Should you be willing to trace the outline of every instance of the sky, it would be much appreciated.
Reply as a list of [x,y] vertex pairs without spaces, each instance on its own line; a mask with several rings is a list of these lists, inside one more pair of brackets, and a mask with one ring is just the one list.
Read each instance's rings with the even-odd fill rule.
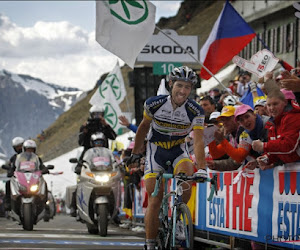
[[[4,69],[17,74],[27,74],[47,82],[69,87],[76,87],[83,90],[90,90],[95,86],[96,82],[102,74],[111,71],[118,60],[122,66],[124,62],[100,46],[95,40],[95,1],[0,1],[0,70]],[[156,8],[156,22],[161,17],[168,17],[176,15],[182,1],[152,1]]]

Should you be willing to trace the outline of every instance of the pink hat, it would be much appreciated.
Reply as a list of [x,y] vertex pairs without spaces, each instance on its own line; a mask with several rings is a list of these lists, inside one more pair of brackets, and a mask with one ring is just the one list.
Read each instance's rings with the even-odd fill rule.
[[133,141],[131,141],[127,149],[133,149],[135,144],[135,142]]
[[284,95],[286,100],[295,100],[296,98],[294,94],[291,90],[281,89],[280,90]]
[[248,106],[250,105],[243,104],[239,106],[235,109],[234,117],[235,115],[235,120],[237,123],[237,117],[244,114],[248,111],[250,110],[253,111],[252,107]]

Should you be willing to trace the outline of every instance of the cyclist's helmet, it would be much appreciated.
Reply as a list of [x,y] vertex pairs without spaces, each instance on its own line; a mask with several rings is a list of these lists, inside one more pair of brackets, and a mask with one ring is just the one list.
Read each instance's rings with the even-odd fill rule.
[[255,103],[254,107],[259,106],[265,107],[266,103],[266,99],[258,99]]
[[100,113],[101,116],[104,116],[104,108],[102,107],[98,107],[100,106],[93,105],[90,109],[89,111],[90,113],[91,118],[95,118],[96,115],[97,117]]
[[91,139],[91,145],[92,147],[99,146],[103,147],[104,146],[106,142],[106,138],[104,134],[102,132],[98,132],[94,134],[92,134]]
[[21,153],[22,151],[22,146],[24,142],[24,139],[21,137],[16,137],[12,139],[12,146],[14,149],[16,153]]
[[223,101],[225,107],[226,106],[235,106],[238,100],[238,97],[229,95],[225,97]]
[[171,71],[169,75],[169,79],[173,81],[173,82],[178,80],[179,81],[183,81],[192,83],[192,85],[196,85],[197,81],[198,81],[196,73],[190,68],[186,66],[182,66],[180,67],[176,67]]
[[23,144],[23,150],[26,151],[26,149],[31,148],[33,148],[35,153],[36,151],[36,146],[37,148],[36,143],[36,142],[32,140],[28,139],[30,140],[26,140]]

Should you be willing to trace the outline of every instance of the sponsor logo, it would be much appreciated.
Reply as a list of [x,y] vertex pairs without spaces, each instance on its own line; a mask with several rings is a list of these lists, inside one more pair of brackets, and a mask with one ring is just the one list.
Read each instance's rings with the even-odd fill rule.
[[174,116],[179,117],[180,117],[180,111],[175,111],[174,114]]
[[259,64],[257,68],[257,71],[262,72],[264,71],[267,66],[268,63],[270,59],[271,58],[267,55],[265,55],[262,60]]
[[156,119],[154,120],[157,125],[163,127],[173,128],[178,129],[186,129],[190,127],[190,125],[178,124],[174,124],[167,122],[163,122]]
[[111,14],[123,22],[130,25],[135,25],[141,23],[146,20],[149,14],[148,6],[145,0],[139,1],[130,1],[117,0],[113,1],[109,1],[109,5]]
[[191,46],[187,46],[185,49],[185,51],[182,47],[175,45],[174,46],[168,45],[162,45],[164,46],[158,45],[146,45],[141,52],[143,54],[187,54],[188,52],[192,54],[195,54],[193,49]]
[[[300,172],[294,171],[278,171],[278,179],[279,183],[278,188],[278,192],[280,196],[280,201],[278,201],[278,209],[277,220],[278,234],[275,239],[281,239],[287,241],[291,241],[300,240],[299,236],[300,234],[300,229],[299,225],[300,221],[300,203],[299,199],[300,191]],[[285,198],[292,195],[295,198],[291,199],[293,200]]]
[[[215,196],[212,201],[209,202],[208,217],[208,223],[210,226],[222,228],[247,232],[252,232],[252,219],[248,211],[253,207],[252,200],[254,195],[251,190],[253,186],[254,178],[250,178],[242,176],[240,182],[237,184],[233,184],[233,179],[239,173],[235,172],[227,172],[225,173],[217,173],[218,179],[218,185],[221,192],[225,192],[225,196],[221,197]],[[212,178],[212,173],[210,173],[210,177]]]

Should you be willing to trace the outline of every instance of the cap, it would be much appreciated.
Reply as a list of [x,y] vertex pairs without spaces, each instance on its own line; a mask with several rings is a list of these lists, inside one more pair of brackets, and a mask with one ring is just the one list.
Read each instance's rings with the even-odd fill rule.
[[219,89],[217,88],[215,88],[211,91],[214,91],[219,92]]
[[135,144],[135,142],[133,141],[131,141],[127,149],[133,149]]
[[291,90],[281,89],[280,90],[284,95],[286,100],[295,100],[296,98],[294,94]]
[[237,123],[237,117],[244,114],[248,111],[250,110],[253,111],[252,107],[248,106],[250,105],[243,104],[239,106],[235,109],[234,117],[235,115],[235,120]]
[[220,116],[220,112],[212,112],[210,115],[209,120],[216,119]]
[[221,113],[219,117],[218,118],[218,119],[222,117],[229,117],[234,115],[235,111],[235,107],[233,106],[224,106],[221,111]]

